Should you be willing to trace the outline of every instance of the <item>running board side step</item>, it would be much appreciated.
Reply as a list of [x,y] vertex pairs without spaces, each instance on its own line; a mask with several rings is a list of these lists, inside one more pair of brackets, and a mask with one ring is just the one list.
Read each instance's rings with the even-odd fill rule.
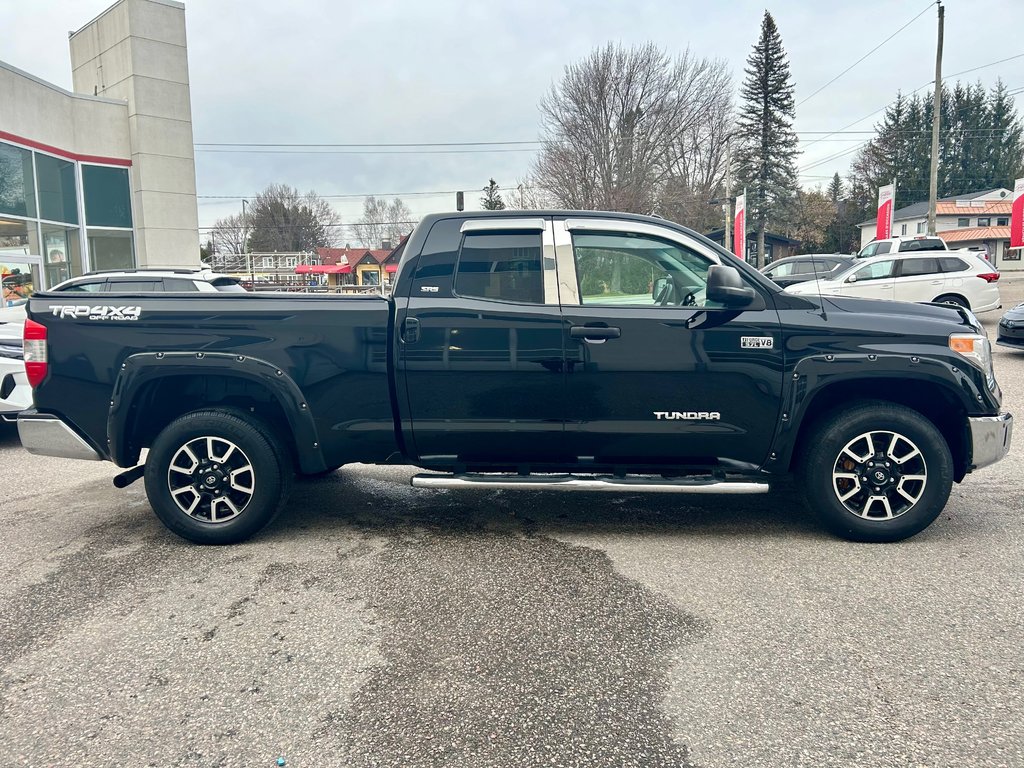
[[659,493],[730,494],[760,494],[769,492],[771,486],[767,482],[732,481],[701,477],[673,479],[640,476],[628,477],[560,475],[446,474],[417,474],[411,478],[411,485],[417,488],[440,489],[463,489],[468,488],[514,490],[564,490]]

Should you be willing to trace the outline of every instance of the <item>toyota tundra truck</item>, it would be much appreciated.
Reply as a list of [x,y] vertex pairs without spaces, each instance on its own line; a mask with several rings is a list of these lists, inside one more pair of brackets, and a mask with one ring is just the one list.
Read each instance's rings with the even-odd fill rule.
[[22,444],[34,454],[113,462],[124,470],[113,479],[119,488],[143,477],[150,505],[167,528],[196,543],[237,543],[261,530],[284,506],[293,476],[325,474],[349,462],[414,465],[413,487],[626,493],[756,494],[769,492],[773,481],[793,474],[823,525],[842,538],[893,542],[921,532],[941,513],[954,482],[1002,458],[1009,449],[1013,418],[1002,410],[987,333],[968,309],[957,307],[785,293],[754,269],[694,231],[661,219],[615,212],[482,212],[427,215],[408,238],[390,297],[231,293],[94,294],[38,293],[29,300],[23,355],[34,404],[17,419]]

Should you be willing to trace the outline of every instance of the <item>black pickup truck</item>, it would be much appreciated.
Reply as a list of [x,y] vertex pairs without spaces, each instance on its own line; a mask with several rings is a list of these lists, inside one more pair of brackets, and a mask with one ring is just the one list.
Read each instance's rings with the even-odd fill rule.
[[771,478],[796,473],[810,505],[833,533],[855,540],[893,541],[917,534],[940,515],[954,481],[1006,455],[1013,417],[1003,412],[985,331],[968,310],[947,306],[790,295],[701,235],[661,219],[627,214],[541,211],[441,214],[425,217],[408,240],[390,297],[245,294],[36,294],[30,301],[25,332],[26,369],[34,388],[34,407],[18,419],[22,443],[33,453],[113,462],[127,470],[114,479],[119,487],[143,476],[151,506],[170,530],[199,543],[231,543],[263,528],[284,504],[292,476],[324,474],[348,462],[412,464],[432,472],[414,476],[413,486],[637,492],[766,493]]

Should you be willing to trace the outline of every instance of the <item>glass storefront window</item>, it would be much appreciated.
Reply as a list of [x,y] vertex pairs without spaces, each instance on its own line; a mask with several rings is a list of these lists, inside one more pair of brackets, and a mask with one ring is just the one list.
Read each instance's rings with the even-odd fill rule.
[[102,166],[82,165],[82,175],[86,220],[87,226],[118,227],[131,228],[132,223],[128,169]]
[[36,217],[36,205],[31,152],[8,144],[0,143],[0,214],[30,217]]
[[51,286],[82,273],[82,262],[79,241],[79,232],[77,228],[43,224],[42,229],[43,259],[47,285]]
[[133,243],[132,233],[127,231],[106,231],[88,229],[88,236],[89,248],[91,259],[91,270],[103,270],[130,269],[134,268]]
[[24,304],[40,286],[40,273],[38,264],[9,259],[0,254],[0,307],[12,307]]
[[75,166],[73,162],[46,155],[36,153],[36,168],[39,198],[39,218],[74,224],[78,224],[77,198],[75,186]]
[[36,223],[6,218],[0,215],[0,254],[10,253],[39,255]]

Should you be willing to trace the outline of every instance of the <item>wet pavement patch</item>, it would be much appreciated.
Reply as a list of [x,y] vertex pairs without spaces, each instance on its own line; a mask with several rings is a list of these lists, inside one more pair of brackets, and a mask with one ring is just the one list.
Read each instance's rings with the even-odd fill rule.
[[666,686],[664,674],[672,650],[702,635],[702,622],[684,615],[667,600],[617,574],[605,554],[516,530],[482,530],[470,528],[423,531],[413,528],[397,533],[366,574],[366,596],[379,622],[381,663],[357,692],[348,709],[325,713],[318,736],[331,742],[330,749],[346,755],[350,765],[415,767],[443,765],[690,766],[686,747],[671,740],[671,725],[660,709]]

